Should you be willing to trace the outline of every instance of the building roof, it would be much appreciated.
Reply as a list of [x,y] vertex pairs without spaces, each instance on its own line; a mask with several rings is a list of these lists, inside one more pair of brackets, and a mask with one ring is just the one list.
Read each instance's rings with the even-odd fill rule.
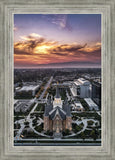
[[67,116],[71,116],[70,104],[69,106],[68,102],[67,99],[66,99],[63,105],[63,109],[66,113]]
[[49,113],[49,118],[53,120],[56,116],[56,115],[61,116],[59,117],[63,120],[66,119],[66,113],[58,106],[56,107],[51,111]]
[[95,109],[98,110],[98,108],[97,104],[95,104],[93,100],[90,98],[84,98],[84,99],[89,106],[90,107]]
[[20,89],[17,91],[31,91],[35,90],[40,86],[38,85],[28,85],[24,86]]
[[87,103],[89,106],[97,106],[93,101],[91,98],[84,98],[84,99]]
[[78,78],[80,79],[76,79],[78,80],[73,83],[76,85],[90,85],[90,82],[89,81],[84,79],[85,78]]
[[98,87],[101,87],[101,82],[95,81],[93,81],[92,85],[94,85]]
[[51,102],[51,98],[50,100],[49,98],[45,107],[44,117],[45,116],[49,116],[49,112],[53,109],[53,106]]
[[81,103],[79,102],[75,102],[75,106],[78,108],[81,108],[82,110],[83,107]]
[[[53,110],[53,104],[51,103],[51,99],[48,99],[47,104],[45,107],[44,117],[45,116],[49,116],[50,119],[54,119],[56,115],[59,115],[61,119],[64,119],[62,120],[66,119],[66,116],[69,116],[67,117],[71,116],[70,104],[69,106],[67,99],[65,101],[61,109],[59,106],[56,106]],[[58,89],[58,85],[56,89],[56,94],[55,98],[60,98],[59,90]]]

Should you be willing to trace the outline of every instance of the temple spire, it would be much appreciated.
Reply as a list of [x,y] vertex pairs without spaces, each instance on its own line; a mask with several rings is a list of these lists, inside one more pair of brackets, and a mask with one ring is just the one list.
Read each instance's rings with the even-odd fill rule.
[[57,81],[56,92],[55,98],[60,98],[60,95],[58,86],[58,82]]

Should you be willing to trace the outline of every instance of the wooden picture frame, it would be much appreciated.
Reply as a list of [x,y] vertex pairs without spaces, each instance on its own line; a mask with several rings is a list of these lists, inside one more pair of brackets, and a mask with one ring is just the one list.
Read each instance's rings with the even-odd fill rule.
[[[114,55],[115,47],[115,40],[114,36],[115,32],[115,0],[87,0],[89,1],[83,0],[62,0],[32,0],[0,0],[0,49],[1,57],[0,64],[1,82],[0,86],[1,90],[0,97],[0,160],[15,160],[22,159],[20,160],[29,159],[34,160],[38,159],[43,160],[48,159],[52,160],[57,159],[69,160],[78,159],[83,160],[87,159],[92,160],[102,159],[111,160],[115,159],[115,123],[115,115],[114,117],[115,109],[114,103],[115,89],[115,82],[114,78],[115,74],[115,53]],[[51,13],[51,14],[58,13],[56,14],[62,13],[69,14],[76,13],[84,14],[86,13],[93,14],[97,13],[102,15],[102,145],[100,146],[14,146],[13,143],[13,71],[14,67],[13,52],[13,15],[16,13]]]

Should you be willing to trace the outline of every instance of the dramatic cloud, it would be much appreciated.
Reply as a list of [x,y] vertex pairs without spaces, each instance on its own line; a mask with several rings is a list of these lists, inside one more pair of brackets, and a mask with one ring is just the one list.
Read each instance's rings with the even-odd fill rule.
[[29,34],[31,35],[25,36],[21,36],[19,37],[23,40],[31,41],[29,40],[33,41],[39,39],[43,38],[42,37],[41,35],[34,33]]
[[53,41],[49,41],[40,35],[35,33],[33,33],[27,36],[21,36],[21,41],[14,43],[14,58],[15,64],[30,64],[37,65],[42,64],[61,63],[66,63],[66,62],[70,64],[70,62],[84,63],[85,62],[90,63],[88,62],[95,63],[100,63],[101,55],[101,43],[99,42],[92,46],[89,46],[87,43],[83,45],[77,43],[69,44],[60,44],[59,42]]
[[73,44],[63,44],[65,45],[61,45],[55,46],[55,47],[50,49],[50,53],[60,55],[62,56],[67,55],[73,55],[78,53],[79,52],[80,54],[79,50],[86,47],[87,44],[83,45]]

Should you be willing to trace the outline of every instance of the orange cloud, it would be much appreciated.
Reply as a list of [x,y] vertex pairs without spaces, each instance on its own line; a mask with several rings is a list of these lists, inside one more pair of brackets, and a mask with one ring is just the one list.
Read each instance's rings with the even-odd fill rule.
[[83,45],[79,44],[59,44],[58,42],[54,41],[49,41],[40,35],[35,33],[31,33],[30,35],[26,36],[21,36],[22,40],[23,41],[21,41],[14,43],[14,60],[15,64],[20,64],[24,63],[29,64],[40,64],[57,63],[61,63],[71,61],[81,62],[90,61],[96,61],[94,62],[100,61],[101,48],[101,44],[102,43],[98,42],[93,46],[89,46],[86,44]]

